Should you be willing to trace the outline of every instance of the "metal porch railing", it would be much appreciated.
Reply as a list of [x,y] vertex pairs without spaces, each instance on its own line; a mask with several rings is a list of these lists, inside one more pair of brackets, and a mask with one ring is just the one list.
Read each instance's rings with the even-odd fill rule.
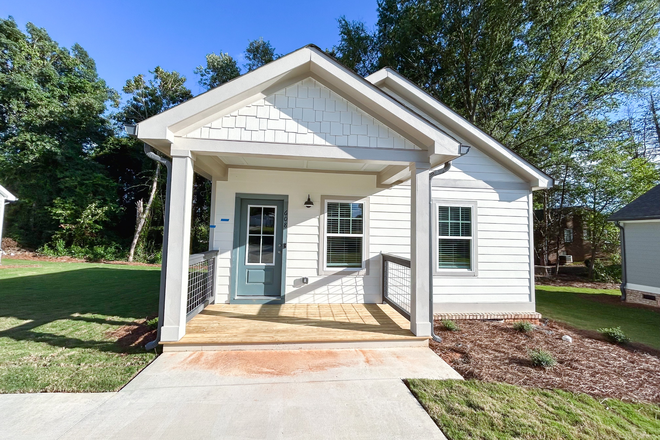
[[381,254],[382,260],[382,278],[383,300],[407,318],[410,319],[411,287],[411,260],[388,254]]
[[215,297],[215,292],[216,284],[215,279],[216,263],[218,251],[209,251],[204,253],[196,254],[191,255],[189,261],[188,280],[187,303],[187,320],[189,320],[206,307]]

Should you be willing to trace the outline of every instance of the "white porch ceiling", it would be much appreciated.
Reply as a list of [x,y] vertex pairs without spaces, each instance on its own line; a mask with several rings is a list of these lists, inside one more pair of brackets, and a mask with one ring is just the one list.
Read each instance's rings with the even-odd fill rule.
[[378,173],[388,166],[383,164],[351,162],[318,161],[286,159],[276,159],[245,156],[218,156],[230,169],[232,167],[277,168],[288,170],[294,169],[298,170],[319,171],[356,172],[373,173]]

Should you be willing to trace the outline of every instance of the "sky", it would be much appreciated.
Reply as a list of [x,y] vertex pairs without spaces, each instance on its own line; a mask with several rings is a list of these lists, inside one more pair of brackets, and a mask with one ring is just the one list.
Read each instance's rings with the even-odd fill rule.
[[262,37],[269,40],[279,54],[285,54],[308,44],[314,44],[323,49],[330,48],[338,42],[337,19],[343,15],[350,20],[362,20],[371,28],[377,20],[376,0],[329,0],[293,1],[289,0],[213,1],[185,0],[138,1],[10,0],[1,0],[0,5],[0,18],[12,16],[23,32],[28,21],[46,29],[53,40],[68,48],[78,42],[96,62],[99,75],[113,88],[120,91],[126,80],[140,73],[146,74],[157,66],[180,72],[187,78],[187,85],[195,95],[204,91],[197,83],[198,77],[193,72],[195,67],[205,63],[205,54],[227,52],[243,64],[243,52],[249,41]]

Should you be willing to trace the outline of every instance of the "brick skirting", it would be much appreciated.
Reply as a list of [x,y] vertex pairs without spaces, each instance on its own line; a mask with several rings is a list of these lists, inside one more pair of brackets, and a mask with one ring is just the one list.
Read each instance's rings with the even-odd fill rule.
[[542,315],[536,312],[506,312],[504,313],[488,312],[482,313],[438,313],[434,314],[435,318],[441,320],[445,319],[454,320],[502,320],[507,323],[511,323],[521,321],[526,321],[538,325]]
[[[647,305],[656,307],[660,307],[660,295],[631,289],[626,289],[626,302]],[[648,296],[656,298],[654,299],[647,299],[642,296]]]

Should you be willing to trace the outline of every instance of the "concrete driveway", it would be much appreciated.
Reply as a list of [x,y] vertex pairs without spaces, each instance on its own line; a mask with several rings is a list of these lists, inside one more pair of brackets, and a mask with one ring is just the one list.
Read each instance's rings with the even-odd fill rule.
[[345,439],[445,439],[443,435],[400,379],[410,378],[461,379],[459,375],[428,348],[400,348],[369,350],[267,351],[233,351],[164,353],[118,393],[74,394],[0,395],[0,438],[17,439]]

